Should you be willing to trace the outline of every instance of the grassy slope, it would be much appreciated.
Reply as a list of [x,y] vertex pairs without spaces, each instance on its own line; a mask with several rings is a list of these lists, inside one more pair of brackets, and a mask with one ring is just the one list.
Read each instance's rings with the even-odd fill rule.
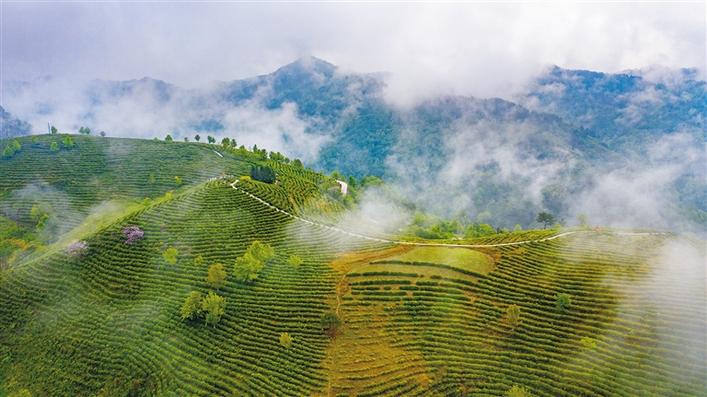
[[[88,238],[89,252],[80,259],[69,258],[56,248],[0,274],[0,394],[27,388],[35,395],[288,395],[325,393],[388,394],[499,395],[516,383],[529,388],[536,395],[698,395],[704,392],[704,363],[680,349],[690,341],[699,353],[705,342],[690,340],[690,329],[665,330],[683,317],[657,309],[651,301],[637,303],[625,297],[627,291],[647,289],[643,283],[651,270],[649,260],[664,236],[610,238],[599,234],[574,236],[536,244],[482,250],[496,261],[493,271],[480,278],[448,270],[424,272],[412,265],[397,274],[367,274],[359,269],[409,249],[392,248],[382,253],[359,241],[346,240],[331,231],[292,220],[219,181],[186,189],[167,202],[142,208]],[[113,193],[134,191],[127,197],[157,196],[172,188],[173,175],[182,175],[186,186],[197,183],[224,169],[236,175],[247,170],[248,163],[227,154],[222,160],[202,145],[78,137],[80,150],[93,149],[93,158],[115,158],[99,175],[95,193],[74,173],[91,174],[69,163],[32,171],[27,159],[51,156],[40,144],[1,164],[0,185],[12,190],[42,176],[43,171],[73,208],[89,208],[109,196],[100,190],[120,183]],[[220,261],[229,268],[254,238],[272,243],[278,255],[255,284],[243,285],[230,281],[218,292],[227,298],[226,316],[215,328],[179,320],[178,310],[190,290],[206,291],[206,266]],[[337,206],[317,199],[317,175],[283,165],[277,167],[283,180],[280,186],[244,182],[243,187],[284,209],[298,211],[304,207],[335,211]],[[333,306],[346,322],[333,344],[319,329],[319,315]],[[665,297],[668,307],[680,307],[704,329],[704,300],[685,301],[678,293]],[[137,223],[146,231],[146,238],[133,247],[122,244],[121,227]],[[512,331],[501,319],[509,304],[521,305],[522,323]],[[547,235],[543,231],[488,237],[484,241],[494,243]],[[572,295],[572,310],[563,313],[554,307],[558,291]],[[165,265],[161,253],[168,247],[179,249],[177,265]],[[281,331],[294,336],[293,348],[286,350],[277,343]],[[116,158],[106,155],[105,144],[131,147]],[[300,254],[305,263],[295,270],[284,263],[290,254]],[[143,149],[151,154],[130,167],[124,163]],[[331,264],[335,254],[362,247],[368,251],[349,255]],[[53,156],[76,156],[89,168],[92,156],[59,152]],[[178,156],[170,164],[150,165],[159,156]],[[159,173],[157,187],[143,186],[151,173]],[[590,336],[597,346],[585,347],[579,340]],[[198,254],[206,258],[202,266],[192,264]],[[193,161],[177,160],[181,151]],[[696,361],[698,367],[682,368]],[[6,192],[2,202],[14,195]]]

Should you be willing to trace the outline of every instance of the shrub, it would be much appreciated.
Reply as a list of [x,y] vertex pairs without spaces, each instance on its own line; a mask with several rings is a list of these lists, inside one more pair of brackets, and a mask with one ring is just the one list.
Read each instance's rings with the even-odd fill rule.
[[196,291],[192,291],[186,298],[182,306],[180,311],[182,320],[193,320],[201,314],[201,308],[203,296],[200,292]]
[[286,348],[290,348],[292,344],[293,340],[293,339],[289,334],[288,332],[282,332],[280,335],[279,340],[281,345]]
[[175,181],[175,184],[178,186],[182,184],[183,182],[182,178],[180,176],[176,176],[174,177]]
[[251,178],[258,181],[271,184],[276,181],[276,175],[273,169],[269,167],[265,166],[252,166],[250,174]]
[[291,255],[288,259],[287,261],[288,265],[295,267],[296,267],[300,266],[303,262],[303,261],[301,257],[297,255]]
[[204,263],[204,259],[202,255],[198,255],[198,256],[194,258],[193,263],[196,266],[202,266]]
[[166,262],[171,265],[172,265],[176,264],[177,260],[178,252],[176,248],[172,247],[166,249],[163,253],[163,257]]
[[209,285],[217,289],[221,287],[225,282],[227,275],[225,268],[223,264],[218,263],[213,265],[209,266],[207,275],[206,280]]
[[556,295],[556,306],[558,310],[564,311],[568,310],[571,304],[571,299],[570,295],[564,293],[560,293]]
[[50,150],[54,152],[58,151],[59,150],[59,146],[57,142],[51,142],[50,146]]
[[597,343],[595,339],[588,337],[582,337],[584,338],[580,339],[580,343],[584,348],[589,349],[594,349],[597,345]]
[[137,226],[128,226],[123,228],[122,233],[126,239],[125,244],[131,245],[140,240],[144,237],[144,232]]
[[202,311],[205,316],[205,320],[206,324],[212,324],[214,325],[219,322],[221,318],[225,312],[225,298],[222,297],[210,291],[207,296],[202,299],[201,306]]
[[341,324],[341,320],[335,312],[330,311],[325,313],[321,316],[320,323],[321,328],[325,333],[331,337],[335,336],[337,331]]

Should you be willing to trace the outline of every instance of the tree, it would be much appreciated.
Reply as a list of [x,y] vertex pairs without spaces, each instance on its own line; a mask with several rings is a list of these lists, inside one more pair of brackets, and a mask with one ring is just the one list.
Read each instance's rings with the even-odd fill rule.
[[79,132],[81,134],[86,135],[90,135],[91,131],[90,128],[86,127],[80,127]]
[[558,310],[564,311],[568,310],[571,305],[571,299],[570,295],[563,293],[558,293],[556,296],[556,306]]
[[101,137],[105,137],[106,135],[105,131],[100,131],[100,135]]
[[207,283],[214,288],[218,289],[224,284],[227,277],[227,273],[223,264],[218,263],[216,264],[210,265],[208,269],[208,273],[206,279]]
[[183,181],[181,177],[180,176],[176,176],[174,177],[175,181],[175,184],[179,186],[180,185],[181,185]]
[[55,126],[51,126],[50,131],[52,135],[57,134],[58,132],[57,128]]
[[2,153],[2,157],[5,158],[10,158],[15,154],[15,150],[10,146],[12,145],[6,145]]
[[67,148],[71,148],[75,146],[74,142],[72,138],[72,137],[67,135],[67,136],[64,137],[62,141],[63,145]]
[[299,168],[303,168],[303,164],[300,159],[294,159],[292,163],[294,167]]
[[582,228],[587,228],[588,226],[588,218],[586,214],[579,214],[577,218],[579,223]]
[[255,280],[264,266],[274,255],[274,249],[267,244],[257,241],[253,241],[242,257],[237,257],[233,271],[233,275],[237,280],[246,282]]
[[208,137],[207,135],[207,139],[208,143],[212,144],[216,142],[215,138],[214,137],[209,135]]
[[219,322],[221,318],[225,312],[225,298],[222,297],[210,291],[207,296],[202,299],[201,306],[202,311],[205,316],[205,320],[206,324],[212,324],[214,325]]
[[183,137],[184,142],[189,142],[189,138],[185,136],[184,139]]
[[509,325],[514,328],[520,323],[520,316],[521,314],[519,305],[512,304],[507,307],[506,312],[505,319],[508,324]]
[[57,142],[51,142],[50,146],[50,150],[54,152],[59,151],[59,146]]
[[173,139],[171,135],[169,134],[167,134],[166,138],[165,136],[165,141],[168,142],[173,142]]
[[276,175],[273,169],[267,166],[252,166],[250,174],[252,179],[262,182],[271,184],[276,181]]
[[279,340],[281,345],[286,348],[290,348],[292,344],[293,340],[293,339],[289,334],[288,332],[282,332],[280,335]]
[[532,395],[526,388],[518,386],[519,385],[515,385],[505,392],[505,397],[532,397]]
[[201,138],[199,134],[196,134],[194,138],[195,140],[195,141],[199,142]]
[[303,262],[302,258],[300,256],[296,255],[292,255],[288,258],[287,263],[289,265],[295,267],[299,267]]
[[201,311],[203,296],[200,292],[196,291],[192,291],[186,298],[182,306],[180,311],[182,320],[193,320],[201,314]]
[[541,223],[543,224],[543,228],[545,229],[550,225],[554,224],[556,222],[555,217],[551,214],[547,212],[540,212],[536,218],[536,222]]
[[14,156],[14,154],[21,150],[21,146],[20,142],[16,139],[11,142],[5,146],[4,151],[3,149],[2,157],[7,158]]
[[166,262],[171,265],[172,265],[176,264],[177,260],[178,252],[176,248],[172,247],[166,249],[163,253],[163,257],[165,261]]
[[221,143],[224,147],[229,146],[230,146],[230,139],[228,137],[224,137],[221,142]]
[[202,266],[204,262],[204,259],[202,255],[198,255],[198,256],[194,258],[193,262],[194,266]]
[[144,237],[144,231],[137,226],[133,225],[131,226],[127,226],[123,228],[122,233],[126,239],[124,244],[131,245],[140,240]]
[[31,219],[36,223],[36,228],[42,228],[48,219],[50,215],[48,210],[41,205],[36,204],[31,207],[30,214]]
[[320,324],[321,328],[325,333],[331,337],[335,336],[337,331],[341,324],[341,320],[335,312],[330,311],[323,314],[320,319]]

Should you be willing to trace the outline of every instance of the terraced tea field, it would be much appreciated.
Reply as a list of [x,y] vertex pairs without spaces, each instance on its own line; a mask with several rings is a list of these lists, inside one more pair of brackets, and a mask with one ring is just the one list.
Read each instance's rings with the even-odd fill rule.
[[[497,235],[449,246],[423,241],[415,243],[363,238],[309,219],[338,221],[342,207],[318,195],[324,176],[285,164],[274,163],[280,182],[272,185],[241,179],[253,161],[226,153],[222,159],[204,145],[77,138],[77,150],[52,154],[67,160],[51,168],[43,137],[10,159],[0,160],[1,205],[28,206],[19,190],[41,178],[72,208],[88,208],[116,195],[134,201],[175,190],[174,195],[127,208],[110,222],[85,235],[86,252],[73,256],[62,243],[50,245],[0,271],[0,396],[267,395],[431,395],[498,396],[517,385],[536,396],[644,396],[705,396],[705,331],[704,242],[663,235],[581,231],[558,235],[556,231],[531,231]],[[215,291],[226,299],[225,314],[215,326],[180,318],[180,308],[190,291]],[[235,262],[255,239],[271,245],[276,253],[254,282],[237,282],[231,273]],[[132,154],[118,156],[113,164],[107,145],[145,145],[150,157],[194,155],[182,168],[170,163],[130,165]],[[223,263],[228,275],[224,285],[215,289],[205,281],[209,265]],[[332,338],[322,329],[321,316],[333,310],[343,322]],[[136,225],[145,236],[133,244],[126,244],[123,229]],[[105,171],[73,165],[89,158],[106,158]],[[183,177],[182,187],[170,186],[176,174]],[[164,253],[173,249],[177,254],[173,265]],[[286,331],[293,339],[290,347],[280,339]],[[204,181],[223,172],[235,177]],[[155,174],[155,185],[141,186]],[[293,254],[301,258],[301,264],[291,264]]]

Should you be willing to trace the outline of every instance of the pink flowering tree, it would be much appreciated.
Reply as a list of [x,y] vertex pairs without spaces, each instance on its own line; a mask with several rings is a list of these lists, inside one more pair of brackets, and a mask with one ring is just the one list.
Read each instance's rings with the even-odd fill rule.
[[127,226],[122,230],[123,234],[126,239],[125,244],[131,245],[140,240],[144,237],[144,232],[138,226],[132,225],[134,226]]
[[66,253],[69,255],[73,257],[77,257],[83,255],[87,249],[88,248],[88,244],[84,241],[76,241],[69,245],[66,249]]

